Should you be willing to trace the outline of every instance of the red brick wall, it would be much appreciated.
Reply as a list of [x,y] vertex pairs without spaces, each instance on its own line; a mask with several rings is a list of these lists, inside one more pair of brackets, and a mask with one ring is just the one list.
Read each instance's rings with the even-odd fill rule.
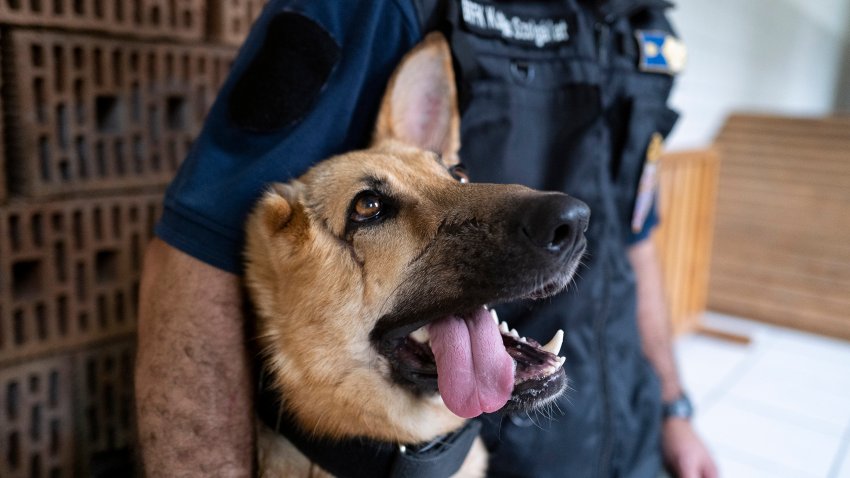
[[138,290],[142,255],[161,210],[161,196],[199,130],[241,42],[265,1],[243,0],[0,0],[0,283],[0,477],[108,476],[116,470],[110,466],[132,457],[133,438],[132,377]]

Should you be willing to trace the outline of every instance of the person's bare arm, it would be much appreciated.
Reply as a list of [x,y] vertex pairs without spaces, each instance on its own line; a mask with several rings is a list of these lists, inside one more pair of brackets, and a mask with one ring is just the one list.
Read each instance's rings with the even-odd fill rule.
[[[662,400],[666,402],[676,399],[683,391],[672,350],[671,332],[664,294],[663,277],[655,248],[652,240],[643,240],[629,248],[629,258],[636,275],[638,304],[637,317],[644,352],[659,377],[661,384]],[[685,478],[713,478],[717,476],[717,471],[709,452],[695,432],[689,420],[678,418],[669,418],[664,421],[662,432],[662,446],[665,460],[677,476]]]
[[238,277],[198,261],[155,238],[148,248],[141,282],[135,388],[140,454],[146,476],[252,476],[254,460],[254,428],[250,366],[245,344],[245,327],[242,309],[242,295]]

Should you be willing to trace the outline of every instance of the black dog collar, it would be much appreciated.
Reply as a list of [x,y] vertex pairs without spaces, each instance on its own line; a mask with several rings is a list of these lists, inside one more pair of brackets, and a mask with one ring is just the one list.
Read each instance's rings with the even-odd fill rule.
[[458,431],[436,438],[428,443],[408,446],[362,438],[337,440],[317,439],[304,433],[289,414],[283,411],[277,396],[261,378],[257,399],[257,413],[265,425],[283,435],[305,456],[331,474],[343,478],[442,478],[453,475],[459,470],[481,428],[480,421],[470,420]]

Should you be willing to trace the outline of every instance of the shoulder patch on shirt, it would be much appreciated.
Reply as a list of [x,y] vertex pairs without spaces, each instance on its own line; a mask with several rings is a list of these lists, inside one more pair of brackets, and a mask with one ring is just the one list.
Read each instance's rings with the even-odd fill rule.
[[296,123],[308,113],[340,58],[340,47],[328,32],[310,18],[294,12],[285,12],[278,15],[270,21],[263,44],[235,85],[228,101],[230,119],[236,126],[249,131],[264,133],[276,131]]
[[568,43],[577,25],[575,15],[559,14],[547,16],[535,16],[516,14],[506,11],[504,7],[485,0],[461,0],[461,20],[468,30],[482,36],[499,38],[506,42],[527,46],[533,46],[539,48],[552,47]]
[[661,73],[673,75],[683,71],[687,58],[687,48],[683,42],[671,34],[660,30],[636,30],[635,34],[640,52],[639,67],[644,72]]
[[641,232],[653,204],[658,182],[658,165],[662,154],[663,142],[663,138],[660,133],[655,132],[650,139],[646,152],[646,156],[638,186],[631,226],[634,234]]

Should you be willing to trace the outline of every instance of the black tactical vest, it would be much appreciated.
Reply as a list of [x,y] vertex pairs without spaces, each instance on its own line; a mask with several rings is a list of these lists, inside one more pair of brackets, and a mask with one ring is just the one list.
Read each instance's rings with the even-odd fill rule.
[[634,276],[627,259],[627,243],[638,183],[652,134],[668,135],[678,116],[665,105],[674,79],[662,69],[641,68],[640,33],[673,34],[663,12],[670,4],[659,0],[613,1],[609,2],[448,0],[438,15],[456,57],[462,108],[462,159],[476,182],[521,183],[537,189],[563,191],[586,202],[592,210],[586,257],[570,290],[553,299],[497,307],[500,317],[529,337],[546,340],[560,327],[565,330],[564,355],[571,388],[550,411],[530,416],[485,416],[484,437],[491,452],[490,476],[567,477],[656,477],[660,469],[660,392],[657,378],[643,354],[637,326]]

